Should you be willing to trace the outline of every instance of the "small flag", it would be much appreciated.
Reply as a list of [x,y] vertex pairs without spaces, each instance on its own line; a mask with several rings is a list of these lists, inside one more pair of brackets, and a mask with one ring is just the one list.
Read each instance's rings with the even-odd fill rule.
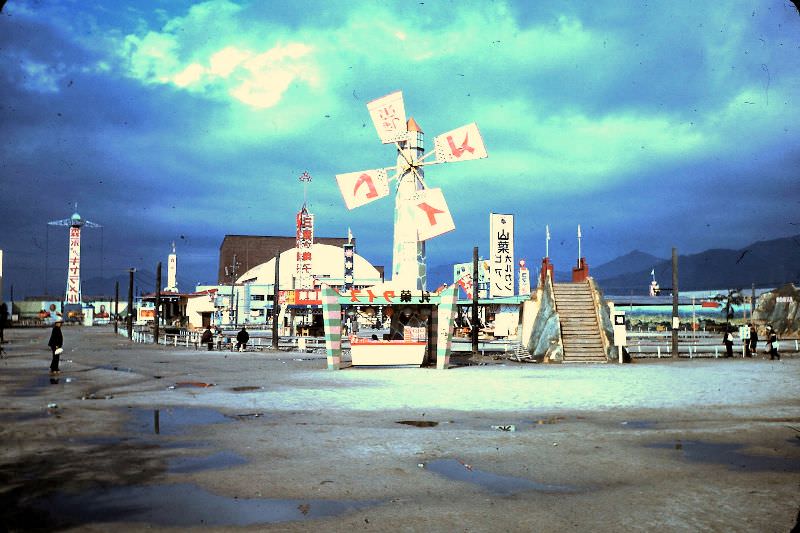
[[651,275],[653,275],[654,277],[655,271],[654,273],[654,269],[651,270]]
[[581,228],[580,224],[578,224],[577,235],[578,238],[580,238],[582,237],[581,232]]
[[352,244],[352,241],[353,235],[350,227],[348,227],[348,244]]
[[551,237],[550,238],[550,234],[549,225],[546,225],[546,239],[549,241]]

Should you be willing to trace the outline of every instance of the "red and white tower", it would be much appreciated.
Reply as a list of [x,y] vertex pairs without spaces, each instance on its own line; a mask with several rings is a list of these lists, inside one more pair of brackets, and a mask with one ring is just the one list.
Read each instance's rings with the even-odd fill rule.
[[69,248],[65,304],[81,304],[80,254],[81,236],[81,228],[84,226],[91,228],[100,228],[100,225],[81,218],[77,211],[76,205],[76,211],[70,218],[49,222],[48,225],[59,226],[69,226]]

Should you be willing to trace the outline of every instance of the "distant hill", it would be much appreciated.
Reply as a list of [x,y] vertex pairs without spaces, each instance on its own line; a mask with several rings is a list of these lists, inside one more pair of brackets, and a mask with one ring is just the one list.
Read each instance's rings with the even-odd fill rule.
[[[800,280],[800,235],[790,237],[757,242],[739,250],[713,249],[690,255],[679,255],[678,262],[679,286],[680,291],[734,288],[747,288],[754,284],[758,287],[772,287]],[[589,270],[606,294],[646,293],[651,279],[651,270],[655,270],[656,279],[662,287],[670,287],[672,278],[671,260],[660,260],[654,265],[624,272],[627,267],[622,259],[632,254],[628,255]],[[606,265],[613,264],[621,273],[608,276]]]
[[593,277],[597,279],[607,279],[632,273],[638,273],[644,270],[651,271],[658,264],[662,263],[667,260],[638,250],[632,252],[596,267],[590,267],[590,271]]

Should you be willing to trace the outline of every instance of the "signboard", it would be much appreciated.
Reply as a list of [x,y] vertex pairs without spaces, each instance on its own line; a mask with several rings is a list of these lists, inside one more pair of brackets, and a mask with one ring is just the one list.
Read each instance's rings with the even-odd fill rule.
[[402,91],[398,91],[372,101],[367,104],[368,111],[381,141],[385,144],[407,140],[407,126]]
[[[454,265],[454,283],[458,284],[464,291],[468,298],[472,299],[472,291],[473,283],[472,274],[473,266],[471,262],[459,263]],[[487,291],[489,280],[489,263],[485,260],[479,260],[478,267],[478,295],[481,299],[487,297]]]
[[625,312],[621,310],[618,311],[614,311],[613,316],[614,322],[613,326],[614,340],[614,346],[627,346],[627,339],[625,317]]
[[419,241],[424,241],[455,229],[455,225],[442,192],[441,188],[429,188],[415,192],[409,202]]
[[67,304],[80,304],[80,226],[72,226],[70,229],[68,267],[67,289],[65,300]]
[[490,291],[491,297],[514,296],[514,219],[513,215],[490,213],[490,242],[491,264],[491,276]]
[[484,158],[488,157],[483,140],[475,122],[447,132],[434,138],[434,147],[437,162],[450,162],[470,160]]
[[175,253],[173,253],[168,256],[167,282],[168,280],[167,287],[172,290],[176,290],[177,288],[176,274],[177,270],[177,257]]
[[520,269],[519,267],[518,292],[519,295],[528,295],[531,293],[530,278],[530,273],[526,265],[525,260],[519,260]]
[[349,243],[343,245],[344,255],[344,281],[343,285],[345,290],[349,290],[352,288],[354,280],[354,245]]
[[347,208],[350,210],[389,195],[389,189],[387,173],[385,169],[376,169],[335,175],[336,179]]
[[314,215],[309,213],[304,205],[296,218],[296,245],[297,251],[296,266],[299,288],[304,289],[314,289],[314,282],[312,270],[312,249],[314,237],[313,233],[314,225]]
[[365,304],[387,305],[408,303],[411,304],[437,304],[441,300],[441,296],[426,290],[393,290],[393,289],[374,291],[370,288],[354,289],[339,292],[336,288],[328,286],[338,297],[339,303],[356,305]]

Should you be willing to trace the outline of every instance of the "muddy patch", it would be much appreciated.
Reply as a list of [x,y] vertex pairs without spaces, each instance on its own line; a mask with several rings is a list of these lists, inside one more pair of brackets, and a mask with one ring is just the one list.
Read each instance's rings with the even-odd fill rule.
[[408,425],[410,426],[426,428],[429,427],[436,427],[439,423],[435,421],[428,421],[406,420],[397,421],[398,424]]
[[729,470],[771,472],[800,472],[800,460],[796,457],[790,457],[774,455],[755,455],[742,452],[744,445],[733,443],[716,443],[703,441],[685,440],[674,440],[676,441],[658,443],[647,445],[649,448],[673,450],[677,457],[686,461],[702,464],[714,464],[727,466]]
[[456,459],[437,459],[422,464],[423,468],[452,480],[471,483],[479,486],[486,490],[495,494],[508,495],[523,492],[531,491],[551,493],[568,493],[577,492],[579,488],[571,486],[541,483],[529,479],[511,476],[500,475],[478,469],[471,465]]
[[90,490],[74,494],[59,492],[53,494],[44,501],[37,502],[34,506],[49,515],[51,523],[61,526],[74,526],[92,523],[117,522],[133,522],[182,527],[201,526],[240,526],[316,519],[344,514],[376,505],[377,501],[266,499],[228,497],[215,494],[193,484],[123,486]]

